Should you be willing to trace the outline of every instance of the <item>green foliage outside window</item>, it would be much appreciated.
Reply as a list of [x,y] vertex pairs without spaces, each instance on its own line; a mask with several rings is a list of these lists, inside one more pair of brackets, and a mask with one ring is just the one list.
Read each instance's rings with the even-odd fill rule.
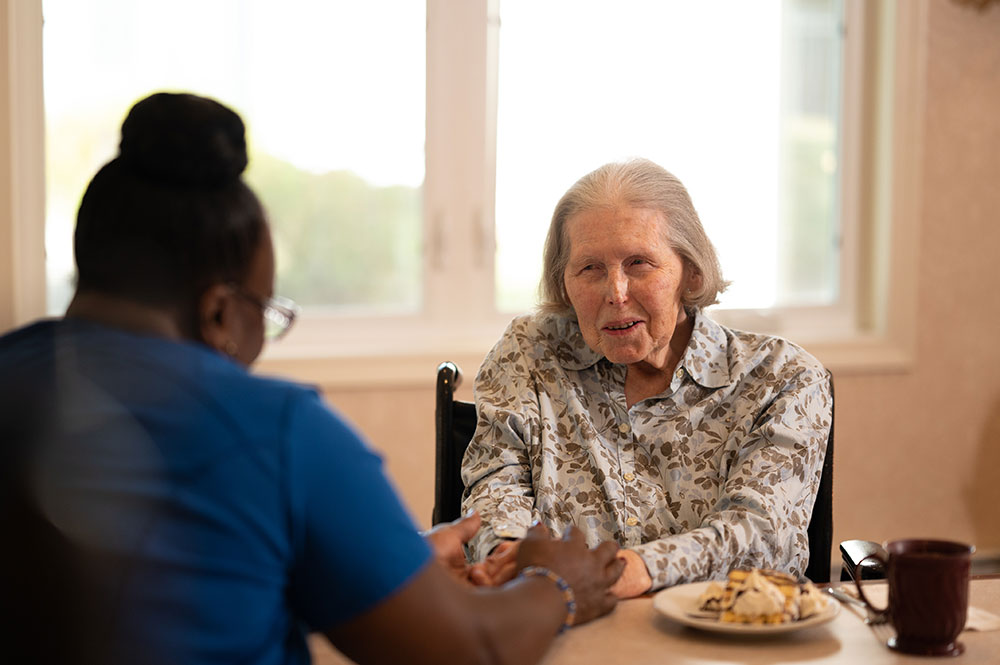
[[277,265],[277,291],[301,304],[366,309],[415,310],[421,302],[421,215],[422,200],[420,188],[401,186],[377,187],[347,170],[315,174],[273,157],[258,153],[253,158],[247,173],[248,184],[258,193],[269,214],[274,236]]

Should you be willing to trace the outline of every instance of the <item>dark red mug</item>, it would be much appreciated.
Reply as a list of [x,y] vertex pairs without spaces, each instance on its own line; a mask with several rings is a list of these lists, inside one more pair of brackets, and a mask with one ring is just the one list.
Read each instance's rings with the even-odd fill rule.
[[885,547],[888,554],[888,561],[878,554],[873,554],[863,560],[874,557],[881,560],[887,571],[888,587],[888,606],[883,609],[875,608],[865,596],[863,586],[855,579],[860,597],[874,614],[886,615],[898,634],[887,643],[889,647],[900,652],[922,655],[954,656],[964,652],[964,645],[956,639],[964,627],[967,618],[971,556],[975,547],[962,543],[939,540],[908,539],[889,542]]

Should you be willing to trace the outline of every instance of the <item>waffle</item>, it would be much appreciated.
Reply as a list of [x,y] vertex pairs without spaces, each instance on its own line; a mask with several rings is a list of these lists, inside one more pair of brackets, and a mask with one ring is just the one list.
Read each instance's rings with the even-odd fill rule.
[[[725,587],[715,583],[710,585],[699,599],[699,610],[719,613],[719,621],[731,623],[758,624],[778,624],[800,619],[800,607],[808,607],[807,615],[816,612],[817,605],[814,599],[815,587],[810,583],[800,586],[792,576],[778,571],[763,569],[734,569],[729,573]],[[810,601],[802,605],[801,599],[808,594]]]

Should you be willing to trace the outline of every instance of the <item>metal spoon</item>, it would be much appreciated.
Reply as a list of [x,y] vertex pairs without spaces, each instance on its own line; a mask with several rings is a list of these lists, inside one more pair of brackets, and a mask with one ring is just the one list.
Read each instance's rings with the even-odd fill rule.
[[838,587],[829,586],[825,588],[829,594],[841,602],[853,605],[863,609],[866,614],[865,623],[871,625],[882,624],[888,622],[888,617],[886,613],[875,613],[861,600],[846,593]]

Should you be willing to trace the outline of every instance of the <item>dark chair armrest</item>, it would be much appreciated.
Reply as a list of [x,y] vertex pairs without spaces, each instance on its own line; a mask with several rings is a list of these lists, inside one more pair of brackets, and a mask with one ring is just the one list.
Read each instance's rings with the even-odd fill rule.
[[[886,559],[888,555],[885,549],[877,542],[862,540],[848,540],[840,542],[840,550],[843,561],[843,572],[841,576],[841,580],[854,579],[885,579],[886,573],[883,563],[874,557],[865,559],[873,554],[877,554]],[[856,572],[860,572],[860,578],[857,576]],[[858,564],[863,560],[860,566]]]

